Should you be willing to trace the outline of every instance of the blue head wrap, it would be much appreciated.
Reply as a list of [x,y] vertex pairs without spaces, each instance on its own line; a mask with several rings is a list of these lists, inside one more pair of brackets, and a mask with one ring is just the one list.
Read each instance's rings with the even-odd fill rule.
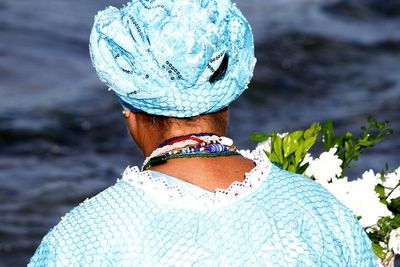
[[90,51],[93,64],[101,80],[107,84],[121,100],[122,105],[130,109],[143,111],[149,114],[177,117],[191,117],[221,110],[238,97],[247,87],[252,76],[255,63],[253,37],[250,26],[242,14],[230,0],[134,0],[120,9],[109,7],[97,14],[90,38]]

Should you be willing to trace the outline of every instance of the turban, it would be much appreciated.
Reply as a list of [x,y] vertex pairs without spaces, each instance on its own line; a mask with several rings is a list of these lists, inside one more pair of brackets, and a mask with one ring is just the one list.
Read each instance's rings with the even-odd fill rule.
[[97,14],[90,37],[90,51],[92,62],[99,77],[119,98],[123,106],[130,109],[142,111],[149,114],[173,117],[191,117],[220,110],[227,106],[246,89],[251,79],[255,65],[253,36],[249,24],[237,7],[229,0],[134,0],[119,9],[111,6]]

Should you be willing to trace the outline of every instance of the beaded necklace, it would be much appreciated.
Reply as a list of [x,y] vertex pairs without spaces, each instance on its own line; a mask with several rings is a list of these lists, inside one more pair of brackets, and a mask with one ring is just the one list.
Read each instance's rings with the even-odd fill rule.
[[208,157],[215,157],[233,155],[240,155],[232,140],[226,137],[210,133],[203,133],[199,134],[193,134],[171,138],[161,143],[157,149],[152,152],[150,156],[146,158],[142,166],[142,170],[148,169],[149,167],[165,163],[168,159],[179,158]]

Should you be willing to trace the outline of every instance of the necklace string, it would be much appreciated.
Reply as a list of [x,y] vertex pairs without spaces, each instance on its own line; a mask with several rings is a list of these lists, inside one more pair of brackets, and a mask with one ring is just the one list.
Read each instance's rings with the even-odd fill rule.
[[161,143],[157,149],[152,152],[150,156],[146,158],[141,169],[145,170],[152,166],[158,165],[166,163],[168,159],[179,158],[208,157],[216,157],[234,155],[241,155],[237,151],[237,147],[233,145],[233,141],[229,138],[211,133],[202,133],[198,134],[192,134],[170,138]]
[[194,140],[199,141],[201,142],[202,140],[196,137],[207,136],[219,136],[213,133],[192,133],[194,134],[190,134],[181,136],[173,137],[162,142],[158,147],[158,148],[178,142],[186,139],[190,139]]

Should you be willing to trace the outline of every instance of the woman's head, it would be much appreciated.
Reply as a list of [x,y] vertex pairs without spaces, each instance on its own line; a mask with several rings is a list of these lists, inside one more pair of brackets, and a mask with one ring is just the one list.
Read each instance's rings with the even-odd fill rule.
[[237,8],[228,0],[140,0],[130,2],[120,10],[111,6],[97,15],[90,39],[90,49],[93,63],[99,76],[116,94],[125,108],[146,113],[152,115],[181,118],[188,118],[216,112],[226,107],[246,89],[251,78],[255,62],[253,44],[253,38],[249,24]]

